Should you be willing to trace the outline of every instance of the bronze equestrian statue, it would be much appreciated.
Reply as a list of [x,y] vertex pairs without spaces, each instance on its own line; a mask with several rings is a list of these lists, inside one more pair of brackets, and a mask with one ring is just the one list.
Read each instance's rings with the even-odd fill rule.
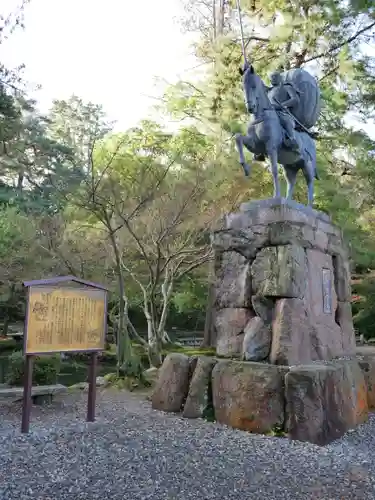
[[263,161],[267,156],[270,161],[274,184],[274,197],[280,197],[280,184],[278,174],[278,164],[282,164],[287,184],[287,198],[291,200],[298,171],[302,170],[308,186],[308,205],[312,207],[314,191],[314,179],[318,179],[316,168],[316,158],[315,135],[309,129],[315,125],[318,119],[320,111],[320,92],[317,82],[313,76],[305,70],[300,68],[290,70],[283,73],[273,73],[271,77],[271,87],[267,87],[251,65],[246,61],[244,66],[240,71],[243,78],[244,93],[247,110],[255,118],[249,125],[246,135],[236,134],[236,142],[241,162],[246,176],[250,175],[250,168],[245,160],[243,146],[254,155],[254,160]]

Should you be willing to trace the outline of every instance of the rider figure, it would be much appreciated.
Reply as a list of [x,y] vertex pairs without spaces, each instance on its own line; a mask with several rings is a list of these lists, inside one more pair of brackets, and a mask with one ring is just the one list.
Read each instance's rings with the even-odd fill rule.
[[270,78],[272,87],[269,87],[268,96],[278,115],[281,124],[287,132],[287,146],[290,146],[294,151],[298,151],[298,145],[295,134],[295,121],[291,112],[286,111],[299,103],[299,96],[291,84],[284,84],[282,76],[279,72],[275,72],[270,75]]

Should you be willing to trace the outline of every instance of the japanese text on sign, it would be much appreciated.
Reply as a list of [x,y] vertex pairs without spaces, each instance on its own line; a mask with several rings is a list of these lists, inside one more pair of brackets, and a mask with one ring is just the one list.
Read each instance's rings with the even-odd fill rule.
[[30,287],[27,316],[25,354],[40,353],[79,351],[102,350],[104,347],[106,303],[106,293],[102,290],[47,287]]

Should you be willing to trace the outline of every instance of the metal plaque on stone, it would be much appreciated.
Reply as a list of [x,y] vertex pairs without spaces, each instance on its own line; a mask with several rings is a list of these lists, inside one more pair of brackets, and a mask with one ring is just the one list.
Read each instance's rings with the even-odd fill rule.
[[332,274],[330,269],[324,268],[323,267],[322,274],[322,278],[323,300],[323,312],[327,314],[331,314],[332,312]]

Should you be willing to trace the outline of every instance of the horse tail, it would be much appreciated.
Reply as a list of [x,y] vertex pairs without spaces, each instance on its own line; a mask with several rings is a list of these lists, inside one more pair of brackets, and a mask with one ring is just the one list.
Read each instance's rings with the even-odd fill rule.
[[312,151],[310,151],[308,145],[305,150],[306,153],[313,165],[314,171],[314,177],[316,180],[320,180],[320,177],[317,170],[316,159],[316,155],[315,142],[312,138],[310,134],[304,134],[303,137],[307,137],[308,138],[308,142],[312,147]]

